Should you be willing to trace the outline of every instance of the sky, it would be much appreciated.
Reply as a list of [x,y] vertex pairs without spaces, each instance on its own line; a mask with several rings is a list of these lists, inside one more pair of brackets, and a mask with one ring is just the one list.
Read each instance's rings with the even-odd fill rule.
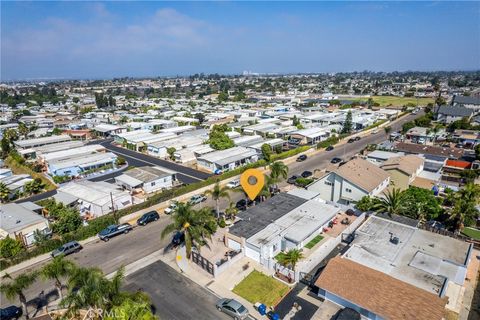
[[319,72],[437,70],[480,70],[480,2],[235,2],[231,1],[199,2],[129,2],[125,1],[105,2],[1,2],[1,39],[0,80],[47,78],[89,79],[96,78],[190,75],[196,73],[240,74],[245,70],[262,73],[290,73]]

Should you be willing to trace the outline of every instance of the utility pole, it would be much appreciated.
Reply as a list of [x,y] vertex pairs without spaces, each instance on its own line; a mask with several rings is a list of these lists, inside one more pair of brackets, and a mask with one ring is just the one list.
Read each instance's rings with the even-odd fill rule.
[[110,194],[110,195],[112,207],[113,216],[116,224],[117,223],[118,223],[116,215],[116,211],[114,206],[113,195],[111,191]]

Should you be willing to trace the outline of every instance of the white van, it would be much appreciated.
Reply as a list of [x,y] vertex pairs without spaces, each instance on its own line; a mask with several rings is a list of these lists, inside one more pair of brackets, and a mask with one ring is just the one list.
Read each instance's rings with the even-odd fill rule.
[[235,188],[239,186],[240,186],[240,180],[233,180],[229,182],[229,184],[228,182],[226,186],[230,188]]

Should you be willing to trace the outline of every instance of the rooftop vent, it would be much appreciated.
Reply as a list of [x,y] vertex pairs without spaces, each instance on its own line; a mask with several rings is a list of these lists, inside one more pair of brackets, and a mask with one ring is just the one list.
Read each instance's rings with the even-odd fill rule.
[[394,236],[392,232],[389,232],[390,236],[390,237],[389,241],[393,244],[398,245],[399,243],[399,238],[395,236]]

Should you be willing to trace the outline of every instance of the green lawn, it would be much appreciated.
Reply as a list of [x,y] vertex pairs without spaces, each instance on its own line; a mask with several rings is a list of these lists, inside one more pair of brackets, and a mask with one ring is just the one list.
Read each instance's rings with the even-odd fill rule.
[[289,292],[289,287],[281,282],[258,271],[254,270],[232,290],[237,294],[252,303],[260,302],[268,306],[275,306],[280,300],[284,296]]
[[480,240],[480,230],[472,228],[463,228],[465,229],[461,232],[465,235],[471,238],[478,240]]
[[[407,104],[408,103],[412,103],[416,104],[417,102],[417,98],[413,97],[408,97],[386,96],[373,96],[373,101],[379,103],[381,107],[382,106],[386,106],[390,105],[395,106],[402,106]],[[421,105],[427,105],[428,103],[432,103],[435,101],[431,98],[418,98],[418,104]]]
[[320,242],[323,238],[321,235],[318,235],[314,238],[304,246],[308,249],[309,249],[313,248],[316,244]]

